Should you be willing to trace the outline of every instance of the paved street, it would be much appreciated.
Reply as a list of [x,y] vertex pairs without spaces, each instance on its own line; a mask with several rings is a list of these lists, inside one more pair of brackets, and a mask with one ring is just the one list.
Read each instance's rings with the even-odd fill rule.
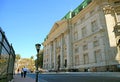
[[12,82],[35,82],[35,79],[29,77],[23,78],[22,79],[20,75],[14,75],[14,80],[13,78]]
[[[93,72],[81,72],[73,73],[75,72],[69,73],[70,72],[66,73],[51,73],[43,74],[39,74],[39,82],[120,82],[120,73],[106,72],[95,72],[97,73]],[[30,74],[27,76],[34,78],[35,78],[35,74]]]

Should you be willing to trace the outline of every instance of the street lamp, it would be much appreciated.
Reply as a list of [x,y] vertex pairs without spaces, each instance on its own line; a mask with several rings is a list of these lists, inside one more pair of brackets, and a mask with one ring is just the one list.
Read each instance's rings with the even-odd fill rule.
[[35,44],[36,50],[37,50],[37,54],[36,65],[36,82],[38,82],[38,72],[39,74],[38,67],[38,56],[41,44]]

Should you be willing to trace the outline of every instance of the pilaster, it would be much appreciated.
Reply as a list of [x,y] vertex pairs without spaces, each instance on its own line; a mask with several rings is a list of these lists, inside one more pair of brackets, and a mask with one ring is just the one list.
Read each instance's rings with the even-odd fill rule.
[[50,69],[52,69],[52,49],[51,42],[49,46],[50,52],[50,63],[49,66],[50,64]]
[[68,24],[67,37],[66,36],[67,40],[67,68],[70,69],[72,68],[73,63],[73,59],[72,52],[73,54],[72,50],[73,52],[72,48],[73,50],[72,45],[72,27],[71,20],[68,20]]
[[64,62],[63,53],[64,55],[63,50],[63,34],[61,34],[61,46],[59,47],[61,47],[60,51],[61,49],[60,54],[60,59],[61,63],[60,61],[60,67],[61,69],[64,68]]
[[69,34],[67,34],[67,68],[70,68],[70,43],[69,38]]
[[54,40],[53,45],[54,48],[53,48],[54,60],[54,69],[56,69],[56,63],[57,65],[56,56],[56,40]]

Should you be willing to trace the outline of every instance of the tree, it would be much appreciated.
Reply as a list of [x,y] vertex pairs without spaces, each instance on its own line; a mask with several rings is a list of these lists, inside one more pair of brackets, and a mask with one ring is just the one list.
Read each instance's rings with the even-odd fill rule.
[[[38,68],[39,67],[41,67],[42,69],[43,65],[43,51],[42,49],[38,55]],[[35,66],[37,64],[36,60],[37,60],[36,58],[35,62]]]
[[20,54],[16,54],[16,61],[18,61],[21,57],[21,55]]
[[35,56],[31,56],[30,60],[31,58],[33,61],[34,57]]

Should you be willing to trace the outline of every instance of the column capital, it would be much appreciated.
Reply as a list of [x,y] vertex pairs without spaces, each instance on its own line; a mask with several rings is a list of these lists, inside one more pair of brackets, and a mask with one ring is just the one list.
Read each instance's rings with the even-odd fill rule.
[[104,13],[106,14],[110,14],[114,13],[114,7],[108,4],[104,6],[103,9]]

